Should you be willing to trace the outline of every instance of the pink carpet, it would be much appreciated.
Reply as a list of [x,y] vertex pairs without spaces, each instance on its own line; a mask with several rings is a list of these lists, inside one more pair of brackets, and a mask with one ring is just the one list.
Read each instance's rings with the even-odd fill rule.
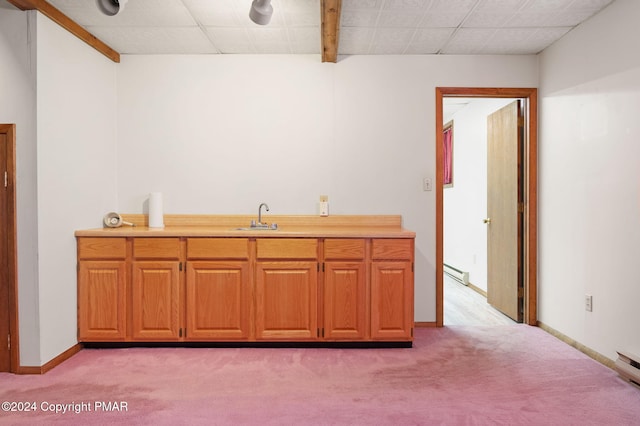
[[[0,412],[0,424],[75,424],[190,425],[205,424],[228,425],[554,425],[640,425],[640,389],[625,382],[615,373],[538,328],[520,325],[486,327],[452,326],[441,329],[417,329],[413,348],[405,349],[132,348],[126,349],[86,349],[43,376],[20,376],[0,373],[0,400],[31,404],[37,411],[25,412]],[[57,414],[43,409],[54,409],[56,404],[69,411]]]

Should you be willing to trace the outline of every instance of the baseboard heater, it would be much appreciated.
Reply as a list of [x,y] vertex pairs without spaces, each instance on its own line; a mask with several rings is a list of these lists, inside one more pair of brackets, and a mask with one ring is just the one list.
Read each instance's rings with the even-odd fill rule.
[[626,352],[617,351],[618,355],[618,359],[615,362],[615,366],[616,370],[622,378],[640,387],[640,357],[632,353]]
[[444,272],[451,277],[457,281],[465,285],[469,285],[469,273],[460,270],[445,263],[444,266]]

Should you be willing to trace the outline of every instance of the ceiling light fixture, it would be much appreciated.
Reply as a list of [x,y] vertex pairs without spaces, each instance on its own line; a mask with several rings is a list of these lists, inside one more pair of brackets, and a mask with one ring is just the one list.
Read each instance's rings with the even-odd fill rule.
[[114,16],[121,12],[124,8],[124,7],[128,0],[96,0],[98,7],[103,14],[110,16]]
[[270,21],[271,17],[273,13],[273,8],[270,4],[271,0],[253,0],[250,11],[249,15],[251,20],[255,23],[261,25],[267,25]]

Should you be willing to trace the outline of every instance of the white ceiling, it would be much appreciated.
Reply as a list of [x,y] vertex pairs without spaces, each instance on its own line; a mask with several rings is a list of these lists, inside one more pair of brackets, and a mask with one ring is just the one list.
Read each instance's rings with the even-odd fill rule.
[[[614,0],[342,0],[338,55],[386,54],[535,54],[547,47],[579,24],[600,11]],[[252,0],[129,0],[120,14],[110,17],[101,14],[94,0],[47,0],[54,6],[121,54],[232,54],[236,53],[269,54],[321,54],[320,0],[272,0],[274,13],[270,25],[260,26],[250,21],[248,14]]]

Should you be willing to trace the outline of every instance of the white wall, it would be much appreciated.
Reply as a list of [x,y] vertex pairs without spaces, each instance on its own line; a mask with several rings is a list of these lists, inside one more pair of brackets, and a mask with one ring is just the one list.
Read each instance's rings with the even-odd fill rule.
[[16,182],[18,281],[18,301],[21,365],[40,365],[39,314],[37,248],[37,203],[36,180],[36,82],[35,45],[29,41],[35,39],[35,12],[26,13],[6,4],[0,3],[0,71],[0,123],[16,124]]
[[435,86],[493,87],[537,87],[537,58],[533,56],[378,56],[341,57],[336,64],[320,62],[318,55],[219,55],[165,56],[123,56],[118,71],[118,208],[125,213],[142,213],[149,192],[160,191],[164,194],[166,213],[197,214],[255,214],[260,202],[267,201],[273,214],[315,214],[319,194],[329,194],[331,214],[401,214],[406,228],[416,231],[416,321],[435,321],[435,192],[422,192],[422,177],[435,178]]
[[[640,31],[637,20],[640,15],[640,2],[633,0],[616,0],[607,9],[573,31],[541,54],[540,127],[539,162],[539,320],[613,360],[617,357],[614,350],[625,349],[640,353],[640,334],[636,331],[639,320],[640,280],[635,270],[640,254],[640,124],[637,116],[640,109],[640,52],[637,47]],[[587,293],[593,295],[593,312],[585,312],[584,298]]]
[[487,225],[482,222],[487,217],[487,116],[513,101],[513,99],[499,99],[482,98],[471,100],[467,106],[453,115],[454,175],[454,183],[452,187],[445,188],[443,193],[444,227],[444,263],[469,273],[469,279],[472,284],[483,290],[487,291]]
[[74,234],[75,229],[100,227],[103,214],[117,207],[116,184],[116,69],[117,65],[42,15],[37,14],[37,136],[38,239],[40,359],[43,364],[77,343],[76,260],[76,245]]

